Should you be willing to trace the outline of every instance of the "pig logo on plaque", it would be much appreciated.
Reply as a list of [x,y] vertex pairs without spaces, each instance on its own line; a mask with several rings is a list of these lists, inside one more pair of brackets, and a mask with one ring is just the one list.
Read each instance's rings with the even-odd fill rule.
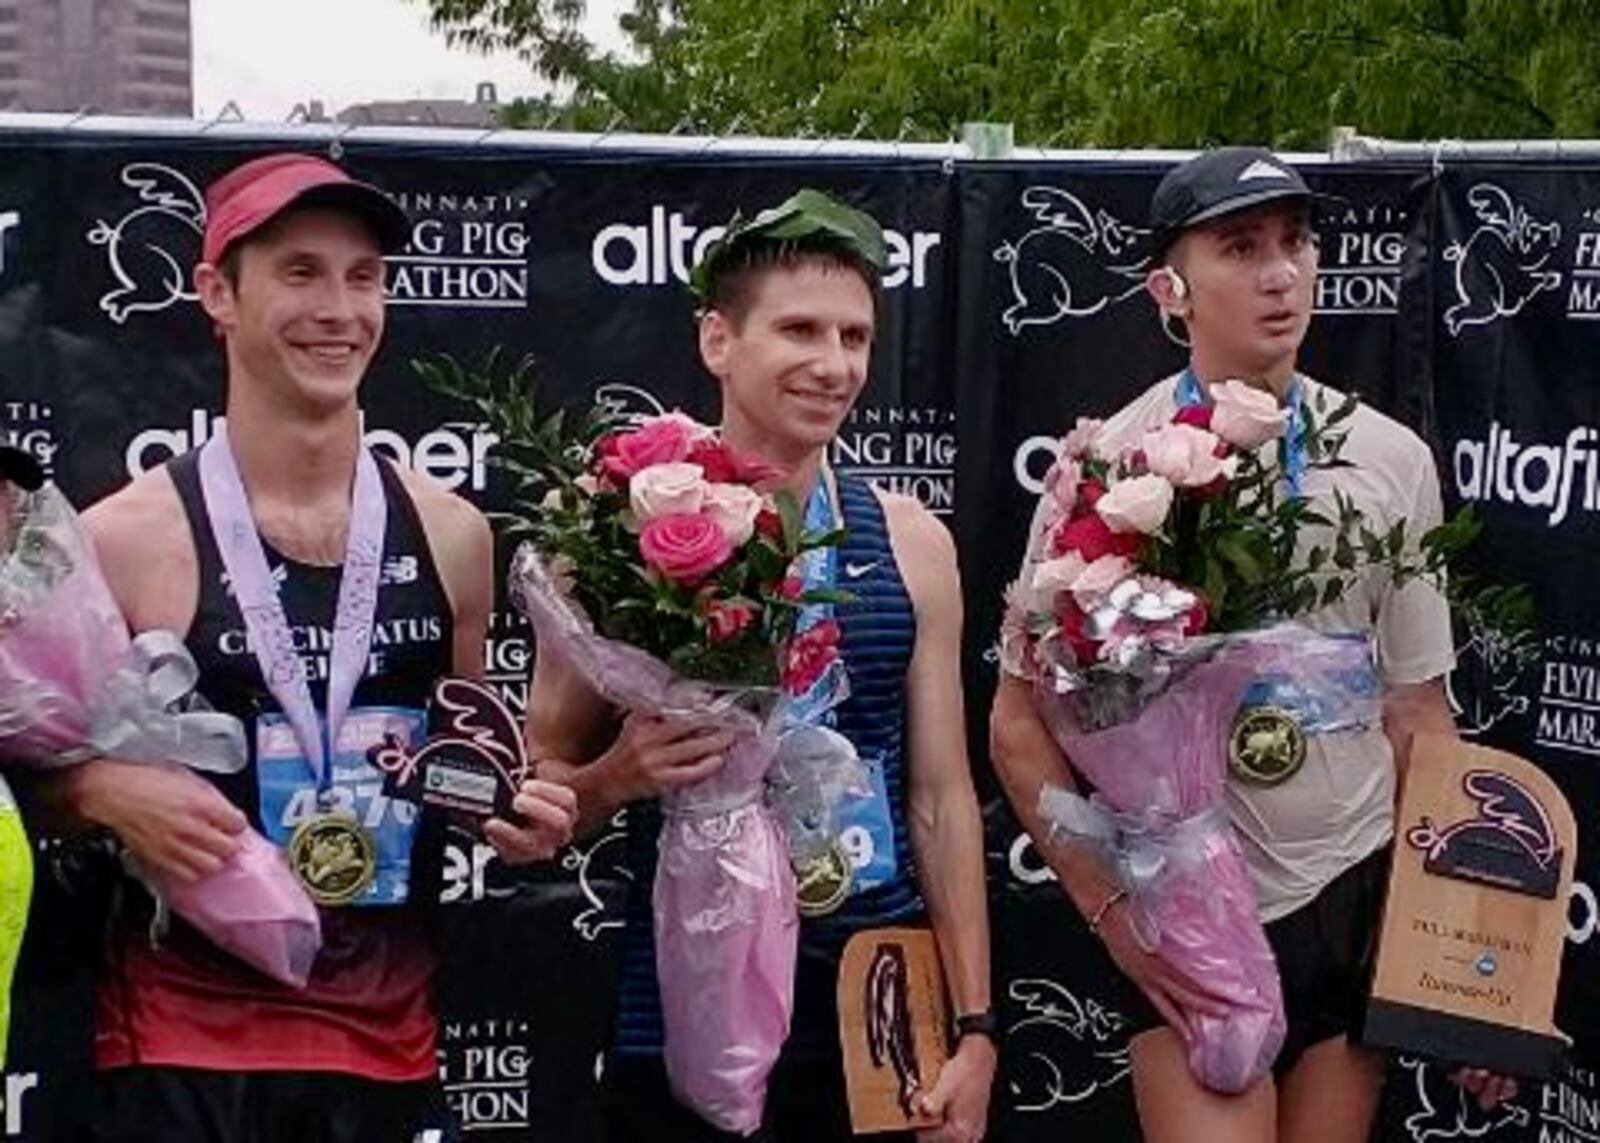
[[1535,795],[1507,774],[1487,770],[1470,771],[1461,779],[1464,792],[1478,804],[1478,816],[1441,829],[1427,815],[1405,835],[1409,845],[1425,853],[1423,868],[1427,873],[1493,885],[1545,899],[1554,899],[1558,888],[1562,850],[1557,844],[1552,820]]
[[430,739],[416,751],[391,736],[368,752],[371,763],[385,775],[385,794],[444,813],[467,832],[481,832],[481,823],[489,817],[514,818],[511,803],[523,780],[532,774],[517,720],[489,687],[472,679],[442,678],[435,686],[429,712]]
[[1576,827],[1568,802],[1552,780],[1532,764],[1512,755],[1437,734],[1416,738],[1398,821],[1403,843],[1396,846],[1365,1034],[1368,1043],[1519,1075],[1547,1075],[1571,1041],[1552,1023],[1573,873]]
[[852,937],[842,953],[837,989],[841,1044],[853,1132],[859,1134],[935,1127],[939,1121],[917,1110],[914,1098],[934,1082],[947,1059],[948,1013],[937,946],[930,930],[887,928],[861,931]]

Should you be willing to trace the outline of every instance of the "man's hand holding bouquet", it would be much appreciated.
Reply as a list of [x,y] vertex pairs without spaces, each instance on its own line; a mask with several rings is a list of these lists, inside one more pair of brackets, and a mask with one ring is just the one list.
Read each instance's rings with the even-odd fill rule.
[[[1252,883],[1222,805],[1227,777],[1267,785],[1291,778],[1304,756],[1307,716],[1323,731],[1373,725],[1381,716],[1381,693],[1368,637],[1352,633],[1321,634],[1291,620],[1335,601],[1359,573],[1388,574],[1397,586],[1419,577],[1443,586],[1446,561],[1472,540],[1477,524],[1464,514],[1419,536],[1402,520],[1375,531],[1348,498],[1336,491],[1333,515],[1323,515],[1297,486],[1309,471],[1349,467],[1340,455],[1354,398],[1331,409],[1295,394],[1287,410],[1269,393],[1229,380],[1180,408],[1170,422],[1106,448],[1099,422],[1079,421],[1050,471],[1022,577],[1009,591],[1001,642],[1004,666],[1031,683],[1038,712],[1072,765],[1094,788],[1090,797],[1047,786],[1039,810],[1058,841],[1095,846],[1129,906],[1138,943],[1212,1000],[1180,1012],[1191,1072],[1214,1091],[1241,1092],[1270,1069],[1286,1031],[1276,966],[1259,921]],[[1468,620],[1510,621],[1522,605],[1517,593],[1488,588],[1467,602]],[[1264,703],[1254,694],[1259,679],[1273,680]]]

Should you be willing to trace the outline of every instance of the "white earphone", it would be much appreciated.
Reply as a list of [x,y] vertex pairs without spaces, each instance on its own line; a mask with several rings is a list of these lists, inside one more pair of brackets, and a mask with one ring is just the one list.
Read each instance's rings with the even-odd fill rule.
[[1182,276],[1174,269],[1170,267],[1164,267],[1165,273],[1169,281],[1173,297],[1180,301],[1186,298],[1188,290],[1187,284]]

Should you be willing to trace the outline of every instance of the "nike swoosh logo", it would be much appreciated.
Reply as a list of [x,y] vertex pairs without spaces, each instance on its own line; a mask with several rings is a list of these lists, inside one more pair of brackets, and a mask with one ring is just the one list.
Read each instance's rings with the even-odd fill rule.
[[878,566],[880,561],[876,560],[859,564],[849,561],[845,566],[846,575],[852,579],[861,577]]

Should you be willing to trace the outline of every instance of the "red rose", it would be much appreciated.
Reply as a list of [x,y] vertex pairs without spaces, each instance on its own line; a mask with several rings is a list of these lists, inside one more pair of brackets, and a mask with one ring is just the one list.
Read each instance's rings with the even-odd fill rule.
[[810,690],[839,656],[838,645],[840,634],[836,621],[828,620],[817,624],[798,634],[790,640],[785,650],[782,678],[782,686],[791,695],[804,695]]
[[1132,559],[1137,556],[1142,538],[1138,532],[1117,533],[1096,513],[1090,512],[1062,524],[1053,535],[1051,550],[1053,556],[1062,556],[1074,551],[1087,563],[1092,563],[1104,555],[1113,554]]
[[1195,605],[1184,615],[1183,636],[1188,637],[1203,633],[1209,620],[1209,609],[1204,596],[1197,596]]
[[1083,481],[1079,488],[1079,498],[1085,509],[1092,512],[1100,498],[1106,493],[1105,485],[1100,481],[1092,478]]
[[798,601],[805,591],[804,581],[799,577],[794,575],[788,575],[780,584],[778,588],[778,594],[783,598],[790,601]]
[[647,422],[636,429],[609,435],[599,442],[596,449],[597,470],[625,485],[638,471],[653,465],[685,461],[690,451],[690,430],[679,420],[664,417]]
[[710,641],[716,643],[730,642],[753,623],[756,611],[748,603],[719,601],[710,603],[707,609],[706,616]]
[[1087,635],[1084,628],[1087,616],[1077,605],[1069,592],[1060,595],[1061,605],[1056,614],[1062,635],[1079,665],[1092,665],[1098,658],[1099,644]]
[[699,465],[704,471],[705,480],[712,483],[738,483],[738,466],[729,449],[717,440],[706,439],[691,445],[686,459],[688,463]]
[[769,508],[763,508],[758,514],[755,521],[755,530],[756,534],[781,544],[783,537],[783,525],[781,515],[777,512]]
[[1213,408],[1208,404],[1186,405],[1177,411],[1172,419],[1174,423],[1190,425],[1195,427],[1209,430],[1211,426]]
[[646,563],[674,582],[690,584],[698,583],[729,561],[732,555],[732,548],[722,528],[708,516],[697,514],[666,514],[650,519],[642,526],[639,537],[640,552]]

